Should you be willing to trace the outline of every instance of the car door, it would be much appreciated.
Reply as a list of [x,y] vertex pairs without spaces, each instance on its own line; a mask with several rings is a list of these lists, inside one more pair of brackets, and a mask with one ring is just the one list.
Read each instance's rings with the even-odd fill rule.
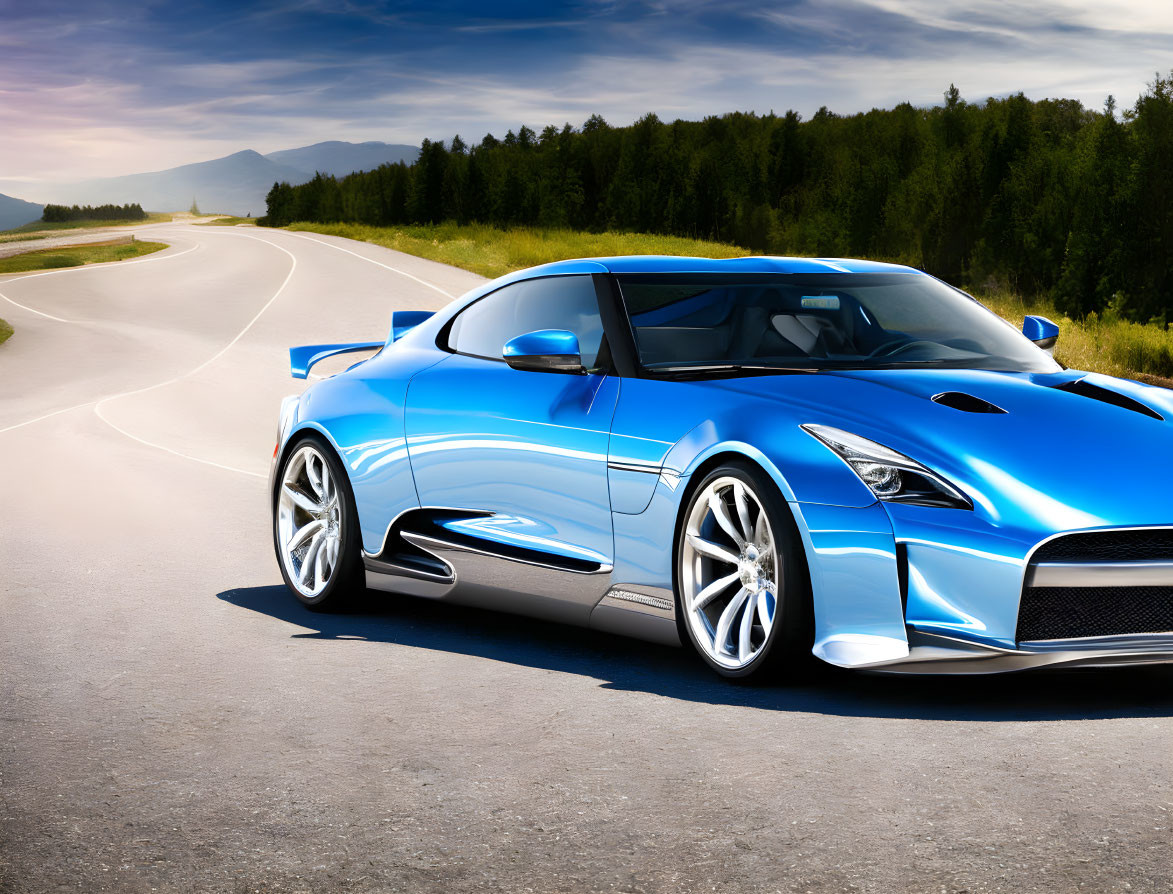
[[[482,556],[504,558],[513,563],[490,573],[507,575],[510,589],[590,604],[601,595],[612,563],[613,543],[607,476],[607,452],[610,425],[618,393],[618,379],[598,364],[604,334],[592,275],[571,275],[531,279],[505,286],[465,308],[449,326],[445,339],[451,356],[412,378],[406,400],[405,425],[409,454],[421,507],[436,510],[441,540],[448,537]],[[567,329],[577,334],[587,374],[514,370],[502,360],[503,345],[515,336],[542,329]],[[585,592],[580,592],[583,574],[599,576]]]

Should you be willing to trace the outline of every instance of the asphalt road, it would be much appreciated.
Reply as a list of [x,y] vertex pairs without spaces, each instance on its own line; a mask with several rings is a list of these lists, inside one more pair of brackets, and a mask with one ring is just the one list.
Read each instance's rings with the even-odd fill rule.
[[288,378],[286,347],[297,343],[380,338],[394,308],[434,308],[479,281],[474,275],[385,250],[317,235],[176,225],[140,227],[174,247],[136,262],[0,279],[0,313],[17,327],[0,359],[0,892],[303,891],[865,891],[1173,891],[1173,673],[1170,669],[1092,670],[939,681],[831,673],[789,686],[749,688],[719,681],[686,653],[581,630],[376,594],[363,614],[313,616],[284,592],[270,543],[265,484],[280,397],[301,385]]

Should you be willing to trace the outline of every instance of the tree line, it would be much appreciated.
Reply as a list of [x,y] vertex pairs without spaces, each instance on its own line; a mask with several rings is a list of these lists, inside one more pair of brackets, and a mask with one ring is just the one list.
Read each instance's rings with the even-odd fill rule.
[[43,222],[63,222],[97,220],[133,221],[146,219],[147,215],[138,203],[120,205],[108,204],[96,206],[71,206],[48,204],[44,206],[42,218]]
[[733,242],[767,254],[882,258],[919,267],[952,282],[1001,287],[1051,298],[1061,310],[1077,317],[1107,310],[1138,320],[1173,318],[1173,78],[1157,77],[1131,107],[1120,110],[1111,96],[1100,111],[1067,99],[1030,100],[1021,94],[967,103],[952,85],[938,107],[904,105],[841,117],[824,108],[806,121],[793,111],[783,115],[743,113],[667,123],[650,114],[628,127],[612,127],[596,115],[579,128],[547,126],[540,134],[527,127],[469,146],[458,136],[447,142],[424,140],[416,163],[388,165],[338,179],[320,174],[304,185],[275,184],[268,196],[267,224],[350,221],[383,226],[446,221],[662,233]]

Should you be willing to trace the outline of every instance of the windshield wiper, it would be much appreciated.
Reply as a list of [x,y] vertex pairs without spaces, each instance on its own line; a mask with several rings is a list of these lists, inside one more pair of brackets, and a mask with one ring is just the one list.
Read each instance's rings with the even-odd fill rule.
[[682,374],[692,374],[742,372],[817,373],[817,368],[759,364],[721,363],[710,364],[666,365],[645,366],[645,370],[650,373],[671,375]]

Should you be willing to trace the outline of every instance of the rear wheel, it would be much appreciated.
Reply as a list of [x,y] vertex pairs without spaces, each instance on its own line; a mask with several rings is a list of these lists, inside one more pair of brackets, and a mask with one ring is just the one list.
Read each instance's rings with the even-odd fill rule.
[[289,451],[279,472],[274,500],[274,539],[277,556],[285,582],[303,604],[313,610],[327,611],[342,608],[364,583],[356,510],[348,477],[334,451],[319,436],[307,435]]
[[791,514],[775,485],[760,469],[748,463],[728,463],[709,472],[692,493],[678,534],[677,555],[678,608],[689,639],[706,662],[723,676],[760,678],[773,671],[805,662],[809,655],[809,586],[802,542]]

